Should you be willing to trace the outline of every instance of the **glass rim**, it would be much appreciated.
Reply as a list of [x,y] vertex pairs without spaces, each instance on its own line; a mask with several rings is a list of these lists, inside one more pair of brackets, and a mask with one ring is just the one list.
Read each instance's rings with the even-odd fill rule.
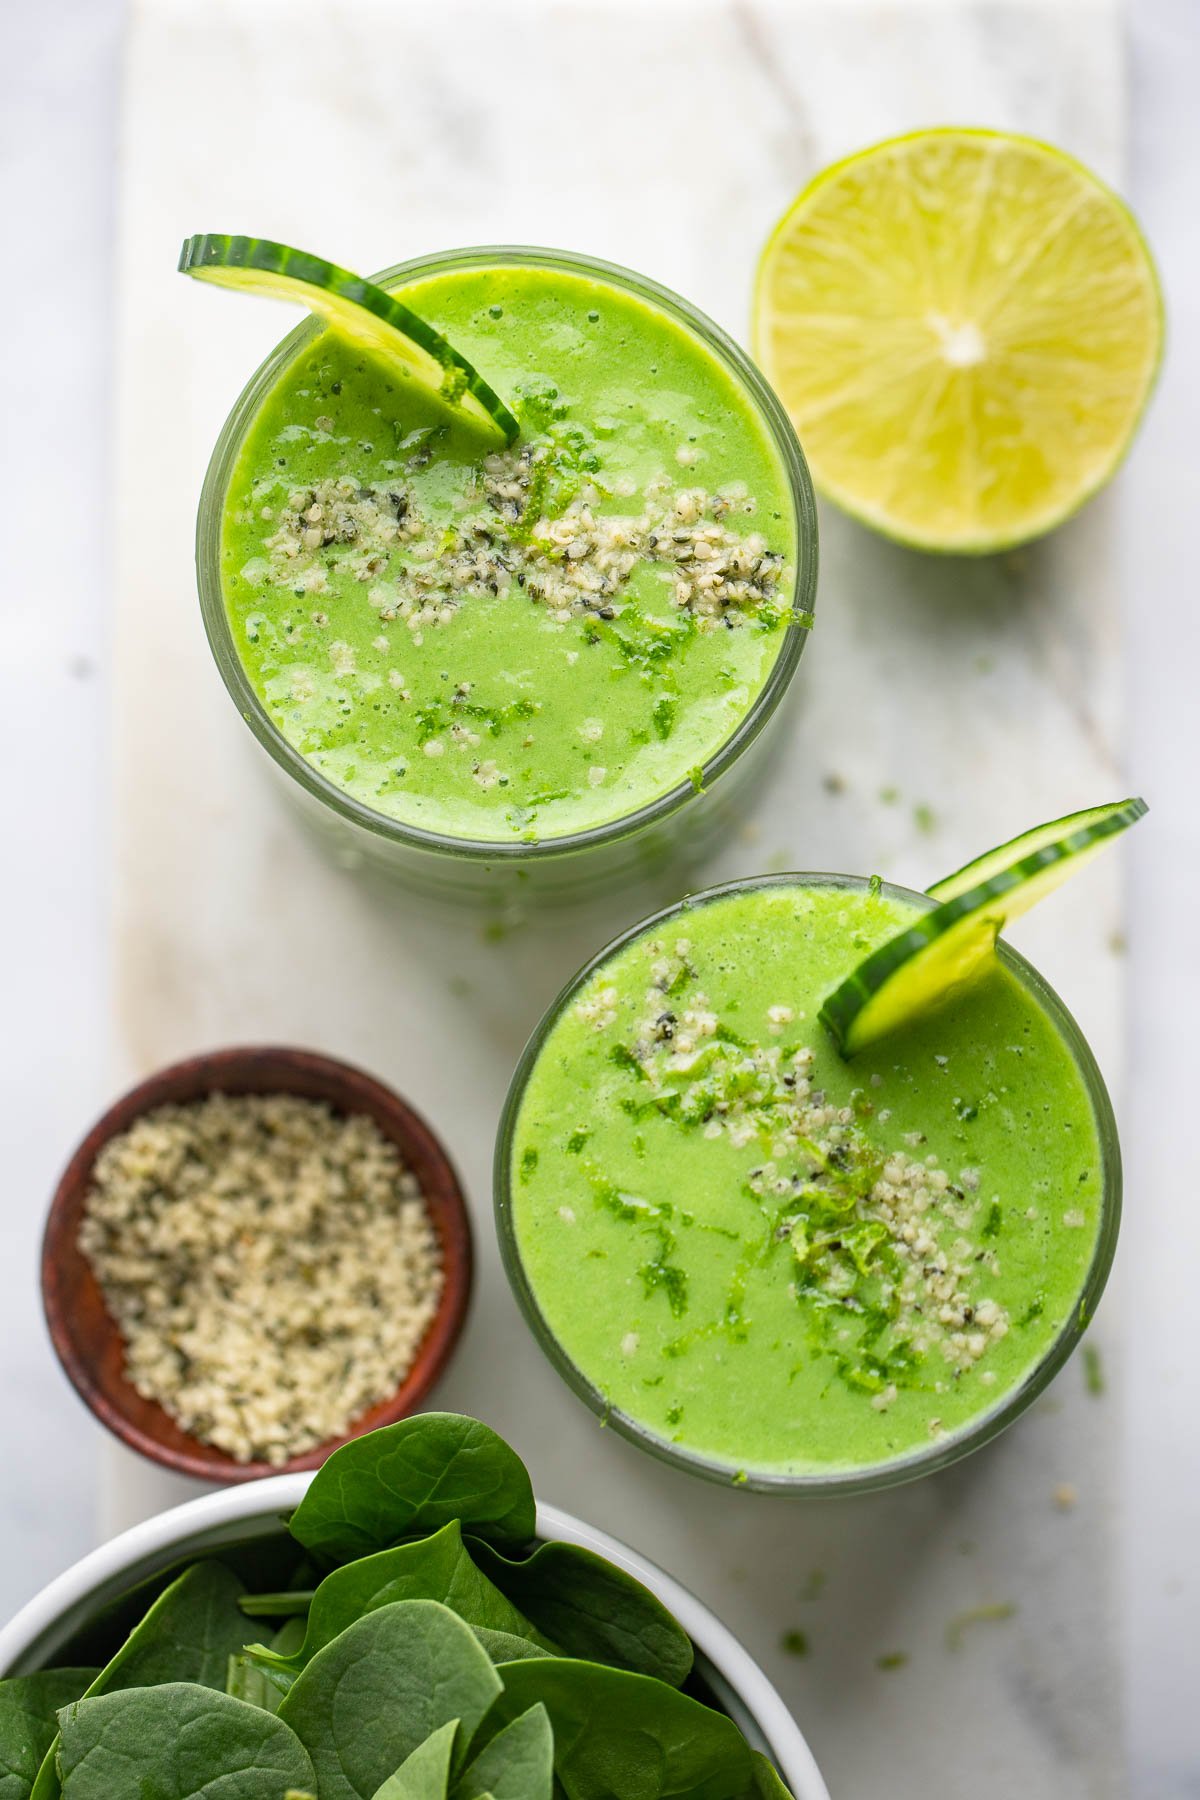
[[223,507],[232,471],[258,406],[285,366],[314,340],[323,326],[307,318],[276,345],[244,386],[222,426],[203,481],[196,528],[195,555],[202,620],[211,651],[225,685],[245,723],[280,768],[313,797],[382,841],[482,863],[538,861],[610,844],[671,816],[717,781],[751,745],[777,709],[798,666],[810,631],[803,619],[814,614],[818,563],[816,500],[803,450],[781,401],[747,352],[716,322],[671,289],[625,266],[577,252],[522,245],[481,245],[428,253],[392,266],[370,277],[375,284],[393,289],[449,267],[542,266],[597,277],[646,299],[690,330],[725,367],[763,418],[783,469],[794,518],[796,553],[790,612],[779,651],[754,701],[729,735],[700,766],[700,789],[690,775],[639,808],[585,830],[529,841],[460,837],[416,826],[376,811],[321,774],[276,726],[250,680],[234,645],[225,603],[220,563]]
[[[829,1496],[875,1491],[902,1484],[946,1468],[996,1437],[1035,1401],[1062,1368],[1088,1328],[1107,1282],[1115,1254],[1122,1209],[1122,1167],[1116,1119],[1101,1070],[1073,1014],[1038,970],[1003,941],[996,943],[1000,960],[1042,1008],[1065,1043],[1081,1075],[1096,1125],[1102,1172],[1099,1224],[1091,1260],[1070,1315],[1042,1357],[990,1408],[952,1434],[908,1455],[870,1464],[819,1471],[746,1470],[667,1441],[631,1415],[614,1406],[570,1358],[544,1316],[523,1266],[512,1217],[511,1157],[519,1114],[528,1080],[549,1035],[573,998],[592,976],[625,947],[648,932],[723,897],[766,887],[833,887],[859,892],[869,890],[871,878],[824,872],[787,872],[738,878],[691,894],[628,927],[592,956],[552,1000],[527,1041],[510,1082],[499,1123],[493,1161],[493,1211],[502,1264],[523,1318],[556,1372],[601,1421],[660,1460],[721,1484],[759,1492]],[[931,911],[938,903],[928,895],[884,880],[877,891]]]

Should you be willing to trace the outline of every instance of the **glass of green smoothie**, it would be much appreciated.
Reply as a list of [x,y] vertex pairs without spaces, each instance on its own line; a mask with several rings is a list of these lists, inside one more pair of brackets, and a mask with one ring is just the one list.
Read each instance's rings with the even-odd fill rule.
[[[1040,1394],[1078,1341],[1103,1289],[1115,1248],[1122,1192],[1117,1134],[1105,1084],[1076,1023],[1036,969],[995,938],[996,920],[985,921],[987,965],[967,986],[849,1056],[840,1051],[822,1011],[878,950],[968,911],[954,944],[980,912],[873,879],[799,873],[745,880],[704,892],[636,926],[604,949],[565,989],[530,1040],[512,1084],[499,1133],[494,1180],[501,1251],[519,1304],[549,1358],[574,1391],[607,1422],[662,1458],[712,1478],[761,1490],[839,1492],[883,1487],[941,1468],[995,1436]],[[1049,850],[1018,866],[1046,885]],[[1015,887],[1007,874],[975,893]]]
[[248,383],[221,433],[202,492],[197,543],[199,590],[208,639],[234,703],[311,815],[354,855],[380,861],[432,892],[494,894],[505,870],[529,891],[570,896],[624,880],[713,835],[732,814],[806,643],[818,566],[815,509],[804,456],[778,400],[746,354],[697,310],[651,280],[586,256],[502,246],[429,255],[385,271],[374,281],[443,334],[508,404],[520,431],[505,445],[422,385],[399,379],[357,342],[311,320],[288,335]]

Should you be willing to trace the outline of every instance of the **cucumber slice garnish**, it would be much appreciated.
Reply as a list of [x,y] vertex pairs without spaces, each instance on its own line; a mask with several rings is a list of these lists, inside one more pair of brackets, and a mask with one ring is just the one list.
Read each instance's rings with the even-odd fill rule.
[[851,1056],[952,997],[988,968],[1000,930],[1074,873],[1111,838],[1134,823],[1148,810],[1145,801],[1135,798],[1082,811],[1043,825],[989,852],[928,890],[939,904],[866,958],[824,1002],[819,1015],[845,1056]]
[[[1148,809],[1143,799],[1135,798],[1118,803],[1109,803],[1070,814],[1023,833],[970,862],[931,886],[927,891],[931,898],[943,903],[977,886],[991,877],[1044,849],[1062,846],[1071,857],[1086,859],[1101,848],[1105,839],[1135,823]],[[1080,862],[1073,859],[1060,878],[1078,869]]]
[[178,270],[196,278],[247,292],[256,292],[305,305],[340,334],[353,340],[403,378],[414,380],[452,409],[470,418],[482,432],[510,444],[520,430],[516,418],[478,371],[436,329],[379,286],[316,256],[269,240],[208,234],[190,237],[183,245]]

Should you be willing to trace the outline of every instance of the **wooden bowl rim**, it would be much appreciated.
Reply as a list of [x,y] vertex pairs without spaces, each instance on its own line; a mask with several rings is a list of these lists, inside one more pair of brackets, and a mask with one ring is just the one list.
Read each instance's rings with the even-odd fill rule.
[[[441,1139],[405,1099],[363,1069],[320,1052],[277,1044],[253,1044],[207,1051],[165,1065],[126,1091],[99,1117],[79,1143],[58,1181],[44,1228],[40,1266],[43,1307],[51,1342],[68,1379],[95,1417],[127,1446],[162,1466],[199,1480],[229,1484],[314,1470],[336,1449],[367,1431],[414,1414],[446,1368],[464,1328],[473,1284],[474,1262],[470,1220],[459,1176]],[[219,1093],[298,1093],[300,1097],[319,1098],[343,1113],[366,1113],[401,1150],[410,1166],[419,1161],[435,1174],[436,1192],[423,1179],[422,1192],[442,1245],[443,1287],[436,1313],[397,1392],[362,1414],[357,1428],[276,1466],[261,1460],[244,1463],[186,1433],[157,1403],[144,1399],[121,1375],[115,1396],[95,1377],[95,1359],[84,1352],[69,1322],[63,1291],[68,1264],[73,1262],[83,1282],[99,1286],[75,1239],[96,1158],[107,1143],[141,1116],[161,1105],[186,1102]],[[162,1428],[186,1440],[184,1449],[159,1438],[133,1415],[161,1419]],[[318,1095],[290,1085],[300,1075],[326,1090]],[[111,1333],[119,1337],[118,1325],[109,1318]]]

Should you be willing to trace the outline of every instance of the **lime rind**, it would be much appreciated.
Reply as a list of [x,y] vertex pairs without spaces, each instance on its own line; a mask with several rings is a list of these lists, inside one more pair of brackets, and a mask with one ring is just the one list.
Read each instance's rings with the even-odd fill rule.
[[483,433],[510,444],[519,433],[518,420],[476,368],[429,323],[384,289],[324,259],[270,240],[202,233],[184,242],[178,270],[200,280],[246,292],[256,292],[307,306],[339,334],[351,338],[405,378],[414,379],[450,409],[466,415]]
[[[1114,476],[1133,442],[1155,388],[1163,357],[1166,333],[1165,303],[1156,264],[1137,218],[1122,197],[1075,156],[1040,138],[983,127],[946,126],[898,134],[837,160],[816,174],[776,222],[760,255],[752,297],[751,342],[754,356],[780,394],[804,445],[815,489],[860,523],[909,548],[931,554],[983,556],[1008,550],[1051,532],[1081,510]],[[1073,173],[1083,191],[1104,202],[1127,239],[1131,266],[1137,264],[1146,302],[1146,355],[1139,388],[1123,431],[1067,495],[997,527],[958,525],[949,532],[913,522],[887,503],[828,471],[806,420],[788,400],[785,381],[781,381],[770,341],[776,312],[770,292],[793,225],[832,186],[878,158],[939,141],[990,148],[1013,147]],[[793,328],[803,330],[802,316]]]
[[1114,836],[1129,827],[1148,810],[1144,800],[1134,799],[1088,810],[1029,832],[972,863],[929,891],[940,903],[871,954],[824,1000],[819,1017],[847,1058],[961,993],[990,967],[999,932],[1073,874]]

